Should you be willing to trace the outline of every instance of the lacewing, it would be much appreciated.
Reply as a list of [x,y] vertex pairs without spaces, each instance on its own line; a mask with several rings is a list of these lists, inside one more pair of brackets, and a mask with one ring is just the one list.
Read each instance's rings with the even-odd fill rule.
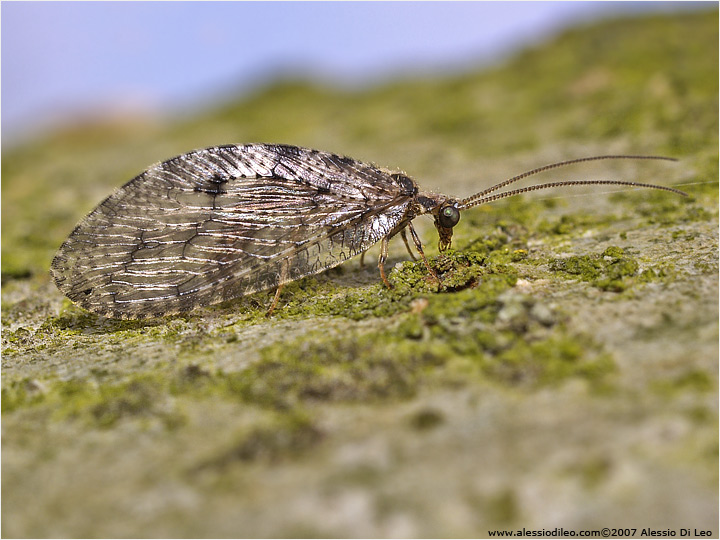
[[499,190],[530,175],[580,162],[611,159],[673,159],[656,156],[596,156],[554,163],[520,174],[462,200],[421,190],[410,177],[332,153],[285,145],[250,144],[212,147],[184,154],[153,166],[115,191],[78,224],[52,260],[51,272],[57,286],[70,300],[93,312],[114,318],[141,318],[179,313],[271,288],[278,288],[270,312],[274,309],[284,284],[335,266],[381,242],[378,265],[383,282],[390,288],[384,269],[390,239],[399,232],[409,249],[405,229],[409,229],[413,242],[431,274],[437,277],[425,258],[419,237],[411,223],[416,216],[431,214],[438,232],[440,252],[448,249],[462,210],[526,192],[564,186],[612,184],[657,189],[685,195],[682,191],[662,186],[617,180],[580,180],[545,183],[506,191]]

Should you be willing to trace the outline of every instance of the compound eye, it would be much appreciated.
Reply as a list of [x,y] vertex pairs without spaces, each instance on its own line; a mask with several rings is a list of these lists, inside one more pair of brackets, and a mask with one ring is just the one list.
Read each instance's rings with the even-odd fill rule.
[[439,215],[439,222],[442,227],[447,228],[451,228],[455,226],[459,221],[460,217],[460,213],[458,208],[454,206],[446,206],[440,210]]

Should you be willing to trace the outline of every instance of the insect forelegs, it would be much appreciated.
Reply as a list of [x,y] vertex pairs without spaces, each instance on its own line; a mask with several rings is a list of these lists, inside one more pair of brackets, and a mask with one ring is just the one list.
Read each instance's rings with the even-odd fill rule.
[[430,265],[424,253],[423,247],[421,242],[411,222],[407,224],[416,248],[422,259],[426,267],[429,272],[437,282],[439,286],[442,282],[437,274]]
[[[419,237],[411,223],[406,226],[409,228],[412,239],[418,252],[428,271],[437,282],[438,284],[442,284],[440,278],[430,265],[425,255],[423,247]],[[384,265],[387,259],[388,253],[389,236],[383,238],[381,242],[381,252],[378,261],[378,268],[380,272],[381,278],[384,283],[389,289],[393,288],[386,275]],[[401,229],[401,235],[407,248],[411,255],[413,260],[417,260],[410,248],[405,229]]]
[[407,238],[406,230],[402,228],[401,232],[401,236],[404,243],[408,252],[410,255],[413,261],[416,261],[417,259],[411,249]]

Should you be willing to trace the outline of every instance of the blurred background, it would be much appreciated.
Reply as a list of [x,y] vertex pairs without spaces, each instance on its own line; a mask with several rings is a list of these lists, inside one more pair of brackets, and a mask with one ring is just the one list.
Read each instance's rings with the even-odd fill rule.
[[407,77],[438,77],[466,72],[497,63],[519,49],[541,41],[571,25],[623,14],[696,10],[711,7],[714,3],[676,2],[378,2],[366,3],[202,2],[14,2],[2,4],[2,147],[19,143],[53,128],[99,120],[121,121],[185,117],[217,103],[227,102],[280,79],[299,79],[330,88],[359,90]]

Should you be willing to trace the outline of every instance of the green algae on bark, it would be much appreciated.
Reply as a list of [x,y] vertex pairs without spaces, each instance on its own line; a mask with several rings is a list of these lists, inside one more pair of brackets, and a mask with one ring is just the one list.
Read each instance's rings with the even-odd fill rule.
[[561,272],[591,283],[600,289],[618,292],[625,290],[630,284],[630,278],[636,276],[639,266],[636,260],[625,255],[621,248],[614,246],[608,248],[601,254],[578,256],[573,256],[565,258],[551,260],[550,269],[554,272]]

